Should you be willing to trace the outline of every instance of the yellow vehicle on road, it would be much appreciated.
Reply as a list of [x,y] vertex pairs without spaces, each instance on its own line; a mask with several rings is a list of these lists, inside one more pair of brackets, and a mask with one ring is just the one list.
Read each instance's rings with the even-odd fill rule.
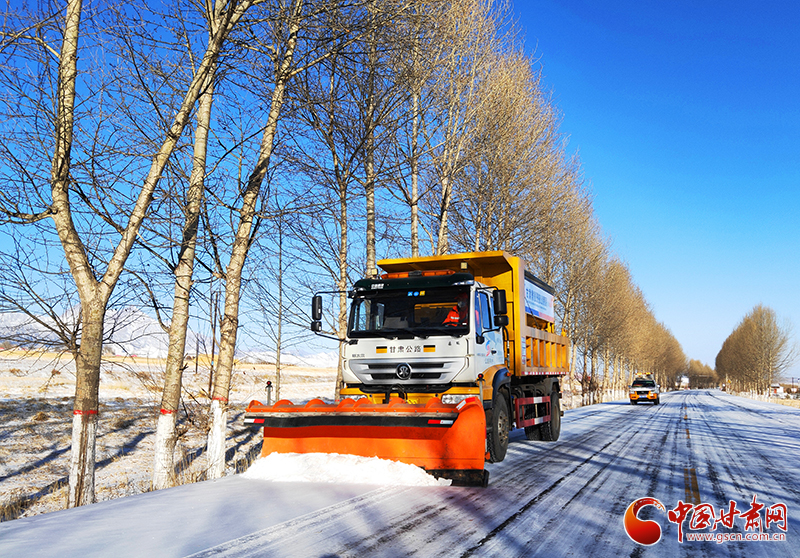
[[[379,457],[413,464],[460,484],[485,486],[489,479],[484,461],[499,462],[505,458],[511,428],[523,428],[529,440],[556,441],[561,429],[560,387],[569,370],[569,339],[555,332],[554,289],[528,272],[524,260],[501,251],[383,260],[378,263],[384,273],[360,279],[347,294],[352,301],[346,336],[339,340],[343,346],[341,402],[333,405],[315,399],[302,407],[283,400],[270,407],[252,401],[245,416],[245,422],[264,429],[263,453],[339,453]],[[312,304],[312,331],[322,331],[322,296],[316,295]]]
[[629,396],[631,404],[636,404],[641,401],[647,402],[651,402],[655,405],[660,404],[660,386],[650,377],[637,377],[633,382],[629,390]]

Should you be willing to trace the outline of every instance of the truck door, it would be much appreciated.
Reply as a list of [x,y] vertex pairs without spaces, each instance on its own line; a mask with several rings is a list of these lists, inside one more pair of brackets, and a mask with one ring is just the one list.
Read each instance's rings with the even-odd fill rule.
[[502,331],[493,325],[493,311],[489,294],[485,291],[477,291],[475,297],[475,319],[476,347],[475,352],[477,364],[476,371],[481,372],[496,364],[503,364],[504,360],[503,354]]

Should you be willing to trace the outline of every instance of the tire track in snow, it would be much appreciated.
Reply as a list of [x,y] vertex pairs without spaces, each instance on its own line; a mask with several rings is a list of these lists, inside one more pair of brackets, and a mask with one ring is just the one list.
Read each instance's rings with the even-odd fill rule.
[[[631,408],[616,415],[615,429],[606,430],[606,434],[616,435],[619,445],[613,448],[609,445],[587,464],[586,470],[579,473],[565,484],[559,492],[540,502],[544,510],[538,514],[548,519],[542,526],[538,516],[529,517],[538,510],[529,510],[527,518],[518,518],[517,525],[509,526],[508,531],[525,531],[528,526],[527,539],[515,554],[519,556],[550,555],[556,547],[565,554],[602,556],[620,556],[619,544],[626,544],[627,538],[620,530],[621,524],[615,520],[620,519],[632,499],[643,494],[632,495],[629,490],[606,490],[606,487],[636,486],[637,476],[632,483],[622,483],[617,479],[621,476],[636,475],[631,455],[639,457],[648,465],[640,479],[654,486],[658,481],[659,468],[657,459],[648,459],[644,456],[657,454],[670,431],[658,436],[651,435],[670,414],[662,405],[645,408]],[[577,534],[580,521],[594,525],[592,533],[583,533],[586,537],[563,537],[564,525],[570,525]],[[491,541],[481,549],[486,556],[506,555],[508,550],[503,543]],[[603,510],[593,517],[587,517],[586,510]],[[594,467],[598,468],[589,478],[582,478]],[[620,421],[626,421],[627,428],[621,430]],[[581,481],[580,486],[568,486]],[[509,535],[504,532],[496,535]]]
[[382,487],[365,494],[305,515],[283,523],[222,544],[188,556],[185,558],[206,558],[228,556],[235,556],[243,558],[269,555],[267,550],[275,544],[279,545],[287,545],[293,538],[306,537],[310,533],[322,531],[344,515],[363,512],[376,502],[405,492],[409,488],[387,487]]
[[[776,427],[771,423],[777,422],[774,417],[750,408],[737,402],[715,397],[717,403],[727,404],[727,408],[712,408],[713,417],[709,417],[706,413],[700,413],[700,418],[703,422],[705,431],[709,432],[719,441],[710,448],[723,454],[723,463],[737,467],[735,471],[728,467],[731,482],[744,492],[758,490],[779,497],[775,492],[775,486],[792,494],[795,499],[800,499],[800,492],[793,481],[800,473],[795,466],[795,475],[786,470],[795,464],[785,460],[785,456],[768,455],[765,451],[765,434]],[[780,437],[785,440],[781,444],[789,455],[798,455],[800,451],[800,430],[794,425],[794,434],[785,429],[770,440],[774,445]],[[743,425],[734,423],[728,417],[729,409],[749,411],[760,421]],[[748,436],[735,436],[737,426],[748,430]],[[758,476],[753,469],[753,461],[759,461]],[[740,484],[740,479],[750,479],[746,487]],[[777,466],[773,461],[777,458],[784,462]],[[744,460],[745,455],[750,458]],[[727,504],[727,498],[723,503]]]
[[[754,411],[743,404],[706,392],[689,392],[683,397],[692,434],[689,447],[691,451],[690,459],[696,468],[700,487],[700,502],[713,504],[716,509],[727,508],[730,499],[735,501],[742,512],[746,509],[752,494],[758,494],[762,503],[769,505],[779,500],[789,502],[790,517],[797,509],[797,490],[789,489],[795,495],[789,500],[781,498],[770,500],[775,494],[775,489],[786,477],[795,478],[800,472],[779,472],[770,466],[762,467],[764,463],[770,464],[770,460],[763,450],[767,445],[763,437],[759,437],[757,433],[766,431],[770,425],[768,414]],[[720,546],[711,541],[681,545],[680,550],[685,556],[704,555],[715,556],[723,549],[726,556],[749,558],[759,556],[769,557],[793,555],[788,544],[758,544],[742,541],[732,541]],[[737,523],[731,532],[742,532],[742,526]],[[799,448],[796,444],[792,453],[796,454]],[[748,430],[744,435],[739,435],[742,429]],[[743,416],[751,419],[742,420]]]
[[[630,408],[612,413],[603,423],[613,423],[617,429],[598,428],[590,431],[590,436],[580,437],[568,445],[575,449],[584,448],[596,438],[605,438],[612,436],[610,440],[546,488],[535,495],[499,525],[493,529],[477,543],[461,554],[461,558],[467,558],[486,548],[492,541],[518,521],[536,504],[541,503],[562,484],[583,472],[584,468],[591,464],[596,464],[597,457],[607,452],[611,458],[600,464],[598,470],[583,483],[560,508],[561,513],[580,498],[600,476],[617,463],[618,459],[625,457],[624,447],[645,435],[635,420],[630,420],[624,428],[619,428],[619,420],[641,412]],[[552,513],[542,531],[548,533],[550,527],[562,517],[558,512]],[[647,415],[650,419],[663,411],[663,407],[655,406],[654,412]],[[620,451],[606,452],[615,444],[621,446]],[[490,554],[498,552],[502,555],[504,549],[491,549]],[[595,412],[585,418],[591,418],[600,412]],[[526,548],[525,550],[535,553],[535,549]],[[653,447],[652,440],[646,447]],[[532,464],[528,467],[533,468],[536,464]],[[564,448],[565,453],[570,449]]]

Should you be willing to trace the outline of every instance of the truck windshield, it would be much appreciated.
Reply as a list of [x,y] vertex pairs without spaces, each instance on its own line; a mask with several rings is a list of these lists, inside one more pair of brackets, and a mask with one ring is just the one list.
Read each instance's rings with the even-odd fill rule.
[[468,287],[445,287],[420,290],[376,290],[357,294],[352,304],[349,325],[349,334],[351,338],[383,337],[396,338],[427,337],[431,335],[462,335],[468,333],[469,325],[470,295]]
[[654,380],[635,379],[632,385],[634,387],[640,387],[655,388],[656,385]]

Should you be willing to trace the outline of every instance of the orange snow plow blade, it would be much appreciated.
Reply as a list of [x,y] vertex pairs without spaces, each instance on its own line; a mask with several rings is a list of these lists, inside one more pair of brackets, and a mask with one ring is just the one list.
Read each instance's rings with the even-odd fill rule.
[[393,400],[386,404],[375,404],[366,399],[357,400],[345,399],[338,404],[327,404],[317,398],[304,405],[295,405],[284,399],[269,407],[253,400],[246,409],[245,423],[265,430],[261,455],[266,456],[272,453],[335,453],[382,458],[419,466],[435,476],[452,479],[454,485],[487,486],[489,472],[484,470],[486,422],[483,408],[477,398],[470,398],[456,405],[444,404],[436,397],[423,404],[409,404],[400,399]]

